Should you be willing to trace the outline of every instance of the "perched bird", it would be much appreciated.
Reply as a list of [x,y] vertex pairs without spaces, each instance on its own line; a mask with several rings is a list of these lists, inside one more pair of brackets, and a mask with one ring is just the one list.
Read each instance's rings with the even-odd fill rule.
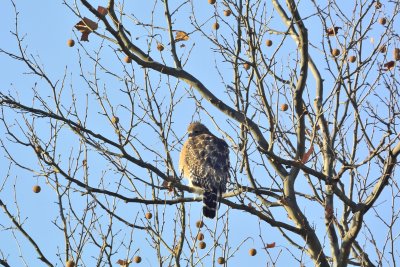
[[198,122],[193,122],[188,127],[188,139],[184,144],[180,154],[179,167],[182,176],[189,180],[189,185],[196,189],[197,193],[203,194],[203,215],[209,218],[214,218],[216,214],[217,204],[221,196],[226,190],[226,185],[230,175],[229,174],[230,165],[229,158],[229,149],[226,142],[212,134],[206,126]]

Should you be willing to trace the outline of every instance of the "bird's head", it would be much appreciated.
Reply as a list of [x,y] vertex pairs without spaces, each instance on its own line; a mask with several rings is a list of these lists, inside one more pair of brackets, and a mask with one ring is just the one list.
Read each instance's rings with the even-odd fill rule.
[[187,130],[189,137],[192,137],[206,133],[210,133],[210,132],[207,127],[202,124],[199,122],[193,122],[188,126],[188,130]]

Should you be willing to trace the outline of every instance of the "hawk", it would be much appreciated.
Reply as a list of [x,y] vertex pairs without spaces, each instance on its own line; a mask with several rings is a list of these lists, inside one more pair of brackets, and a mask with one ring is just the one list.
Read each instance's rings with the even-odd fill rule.
[[210,132],[206,126],[198,122],[193,122],[188,127],[188,138],[184,144],[180,154],[179,167],[182,176],[189,180],[189,185],[195,189],[199,194],[203,193],[203,215],[209,218],[214,218],[216,213],[217,205],[221,196],[226,190],[226,185],[229,178],[229,170],[230,166],[229,157],[229,149],[227,143],[223,140],[217,137]]

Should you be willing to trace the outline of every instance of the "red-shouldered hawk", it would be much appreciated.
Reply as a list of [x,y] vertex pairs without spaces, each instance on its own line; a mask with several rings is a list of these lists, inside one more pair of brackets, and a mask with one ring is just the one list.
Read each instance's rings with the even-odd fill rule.
[[184,144],[180,154],[179,167],[182,176],[189,180],[189,185],[195,188],[199,188],[204,190],[203,197],[203,212],[204,216],[211,218],[215,217],[217,207],[217,203],[222,194],[226,191],[226,185],[229,178],[229,170],[230,166],[229,157],[229,149],[227,143],[223,140],[215,136],[202,124],[198,122],[193,122],[188,127],[188,133],[189,137]]

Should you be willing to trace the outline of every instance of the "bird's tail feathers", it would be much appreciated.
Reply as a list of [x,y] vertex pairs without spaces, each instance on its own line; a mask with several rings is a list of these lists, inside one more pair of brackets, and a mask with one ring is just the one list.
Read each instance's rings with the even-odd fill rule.
[[203,215],[206,217],[211,218],[211,219],[215,217],[217,208],[217,203],[219,202],[220,194],[219,190],[215,189],[214,189],[210,191],[205,191],[203,195]]

